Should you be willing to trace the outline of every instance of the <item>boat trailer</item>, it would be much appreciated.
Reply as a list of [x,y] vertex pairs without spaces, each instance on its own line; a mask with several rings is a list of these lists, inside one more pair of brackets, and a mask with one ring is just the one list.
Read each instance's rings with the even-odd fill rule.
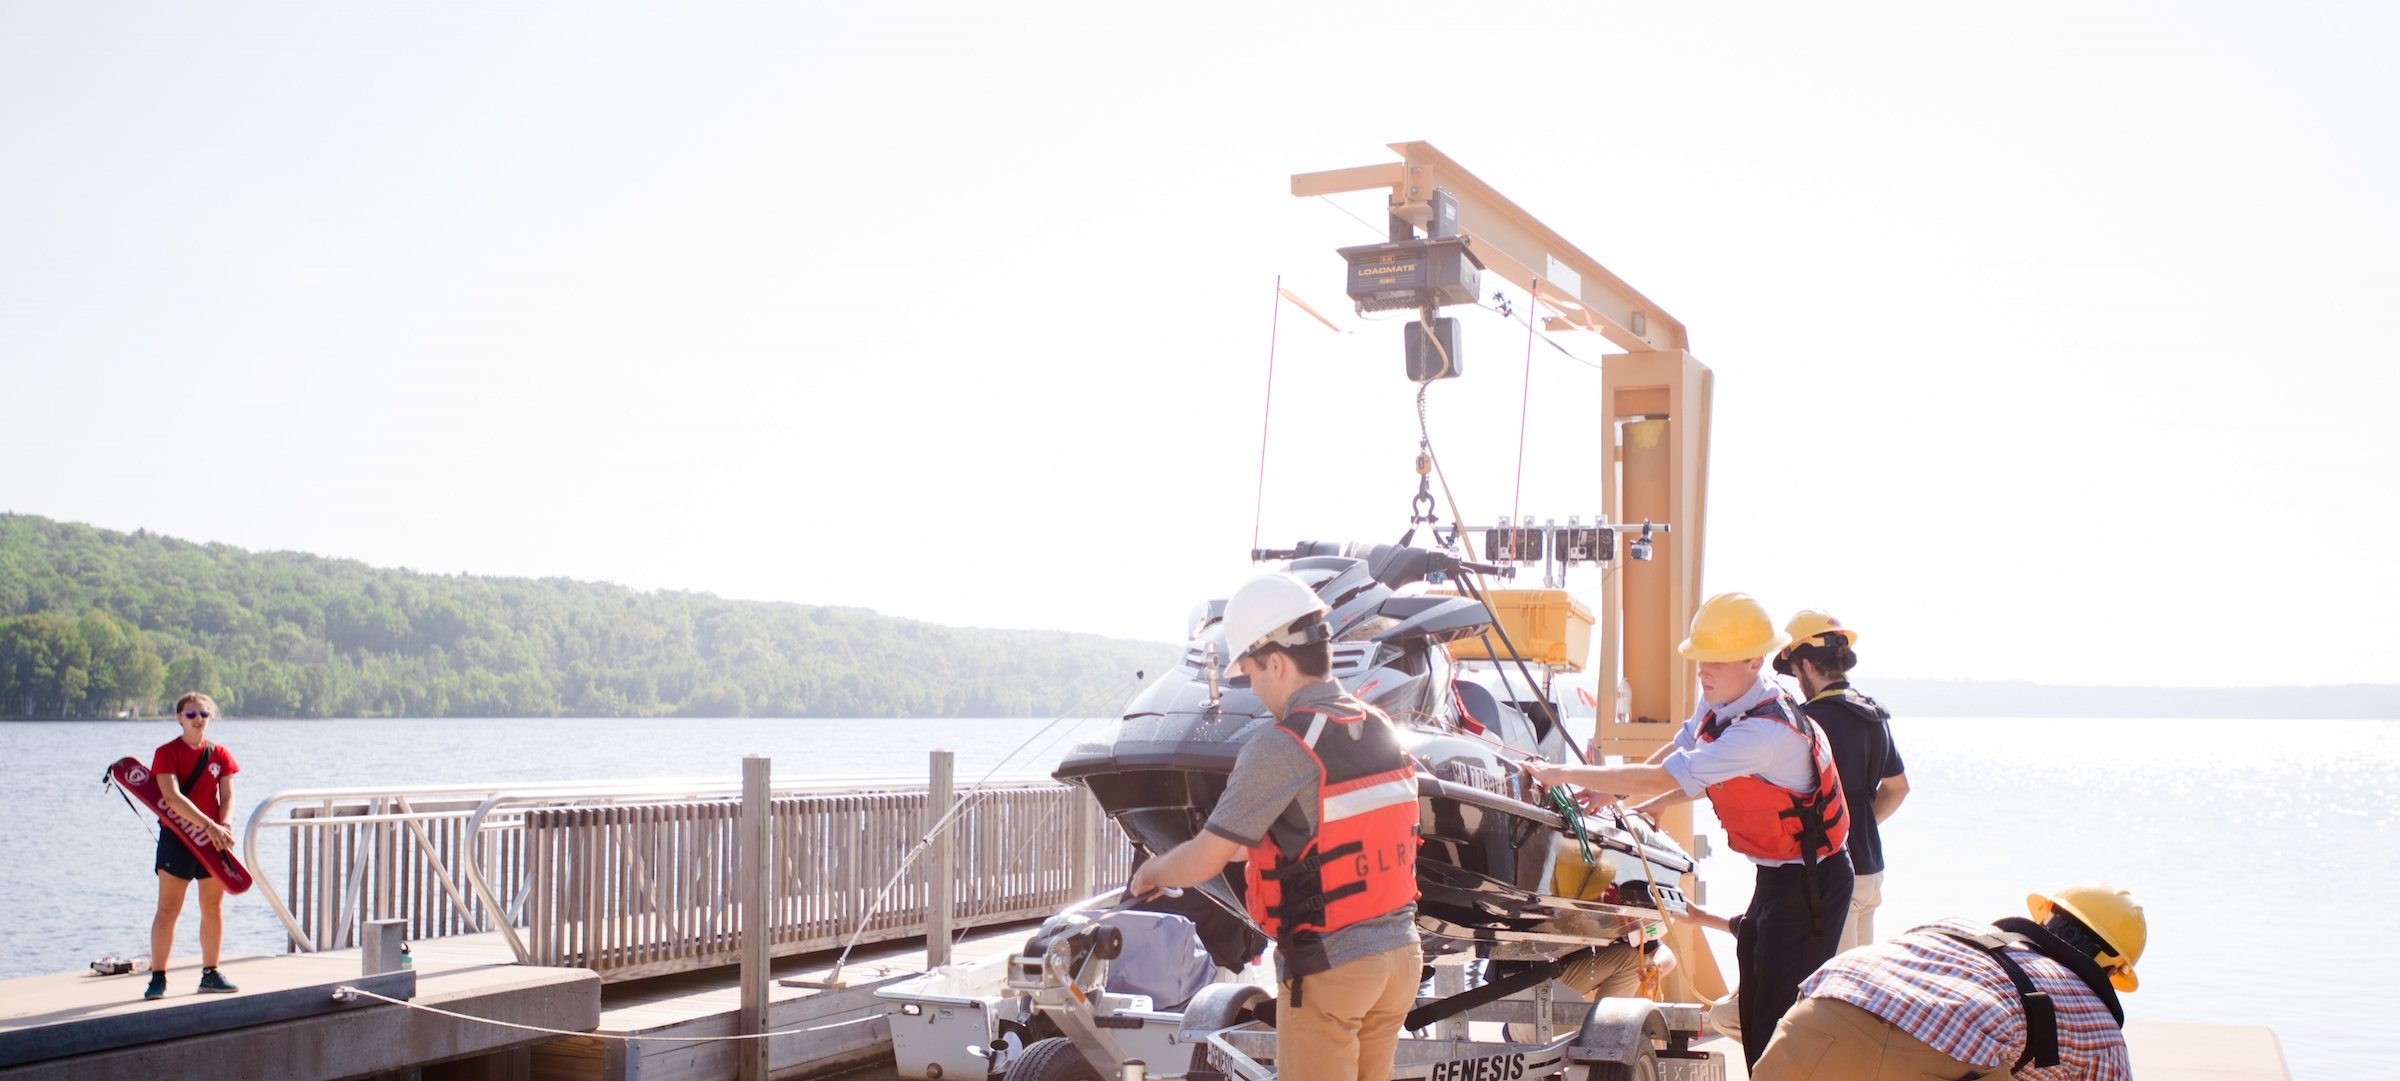
[[[1007,1067],[1006,1081],[1070,1081],[1186,1078],[1192,1081],[1269,1081],[1277,1077],[1273,995],[1256,984],[1218,982],[1202,988],[1179,1014],[1155,1011],[1148,997],[1106,991],[1108,968],[1124,949],[1122,932],[1100,921],[1120,904],[1106,908],[1079,906],[1049,921],[1008,964],[1006,984],[1063,1035],[1031,1045]],[[1586,1003],[1576,996],[1552,994],[1557,973],[1578,954],[1533,964],[1475,988],[1466,988],[1463,963],[1435,966],[1436,996],[1421,998],[1404,1023],[1391,1076],[1397,1081],[1518,1081],[1553,1077],[1569,1081],[1722,1081],[1726,1071],[1721,1056],[1691,1049],[1703,1019],[1701,1006],[1628,998]],[[1531,1040],[1468,1038],[1468,1022],[1498,1022]]]

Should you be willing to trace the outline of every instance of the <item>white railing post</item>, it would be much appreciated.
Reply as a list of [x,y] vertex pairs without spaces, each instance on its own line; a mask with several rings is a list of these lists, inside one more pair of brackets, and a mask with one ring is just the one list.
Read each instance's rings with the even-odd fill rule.
[[[741,943],[741,986],[738,1033],[753,1036],[767,1031],[768,982],[771,977],[767,936],[767,883],[771,764],[769,759],[750,755],[743,760],[742,806],[737,864],[737,886],[742,914]],[[738,1042],[737,1058],[740,1081],[766,1081],[768,1074],[768,1040],[754,1039]]]
[[954,753],[946,750],[933,750],[930,755],[930,782],[925,807],[925,818],[932,832],[925,865],[928,888],[926,940],[928,968],[944,965],[950,961],[953,930],[957,851],[951,839],[958,833],[942,822],[952,809]]

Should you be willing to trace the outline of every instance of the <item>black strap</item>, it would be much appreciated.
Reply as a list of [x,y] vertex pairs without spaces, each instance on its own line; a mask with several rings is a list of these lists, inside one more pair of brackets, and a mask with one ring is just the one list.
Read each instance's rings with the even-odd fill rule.
[[200,756],[198,761],[190,772],[183,778],[181,792],[187,799],[191,798],[194,788],[203,772],[209,764],[214,752],[213,744],[204,742],[200,750]]
[[1993,922],[2000,930],[2021,935],[2038,951],[2075,974],[2107,1009],[2115,1023],[2121,1027],[2124,1022],[2124,1011],[2108,973],[2092,958],[2080,952],[2043,926],[2022,917],[2008,917]]
[[1365,882],[1358,881],[1328,890],[1316,891],[1303,898],[1292,899],[1270,907],[1270,912],[1279,919],[1291,923],[1298,923],[1298,917],[1320,912],[1332,902],[1365,892],[1369,888]]
[[[1817,896],[1817,872],[1821,859],[1817,850],[1821,847],[1830,847],[1830,826],[1842,818],[1842,805],[1819,792],[1806,797],[1794,797],[1792,806],[1778,814],[1779,818],[1796,819],[1799,827],[1795,839],[1799,844],[1804,887],[1811,921],[1811,936],[1825,935],[1825,920]],[[1811,767],[1816,766],[1812,736]]]
[[1325,850],[1313,852],[1309,855],[1280,865],[1270,871],[1261,871],[1262,879],[1278,881],[1292,875],[1312,873],[1331,860],[1361,853],[1364,849],[1364,841],[1353,841]]
[[132,803],[129,796],[117,781],[113,767],[103,773],[103,788],[116,790],[125,805],[138,816],[155,823],[155,816],[150,815]]
[[2025,1049],[2011,1069],[2012,1073],[2030,1064],[2043,1068],[2057,1066],[2060,1061],[2055,1003],[2047,993],[2036,988],[2022,968],[2007,953],[2012,946],[2039,951],[2032,941],[2022,934],[2010,933],[1984,934],[1944,928],[1938,932],[1981,949],[1998,963],[2019,995],[2026,1021]]
[[1521,970],[1491,979],[1482,985],[1459,994],[1431,1001],[1417,1006],[1406,1015],[1401,1026],[1404,1031],[1420,1030],[1434,1023],[1547,982],[1562,973],[1570,962],[1597,955],[1600,947],[1585,947],[1552,960],[1532,962]]

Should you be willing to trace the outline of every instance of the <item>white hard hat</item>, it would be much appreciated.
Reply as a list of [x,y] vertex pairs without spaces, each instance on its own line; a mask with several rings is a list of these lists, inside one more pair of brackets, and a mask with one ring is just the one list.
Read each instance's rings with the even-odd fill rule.
[[1275,572],[1256,577],[1238,589],[1226,604],[1222,620],[1225,641],[1232,652],[1231,664],[1269,645],[1293,646],[1328,640],[1331,631],[1323,618],[1331,609],[1307,584],[1288,572]]

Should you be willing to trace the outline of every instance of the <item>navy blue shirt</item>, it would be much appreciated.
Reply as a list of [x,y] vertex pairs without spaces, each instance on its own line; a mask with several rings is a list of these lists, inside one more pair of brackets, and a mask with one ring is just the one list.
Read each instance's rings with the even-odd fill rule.
[[1889,712],[1871,698],[1852,690],[1846,681],[1830,684],[1802,708],[1824,730],[1842,783],[1850,824],[1847,845],[1854,871],[1860,875],[1880,873],[1885,867],[1874,809],[1875,790],[1883,779],[1901,775],[1906,768],[1889,731]]

